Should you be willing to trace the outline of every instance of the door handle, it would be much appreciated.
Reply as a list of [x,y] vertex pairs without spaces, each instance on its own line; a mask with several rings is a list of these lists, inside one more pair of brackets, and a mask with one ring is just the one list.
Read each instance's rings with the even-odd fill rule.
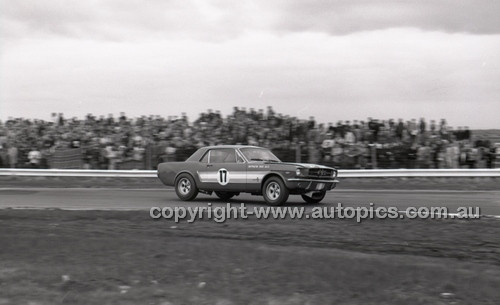
[[205,165],[208,167],[212,167],[214,165],[210,164]]

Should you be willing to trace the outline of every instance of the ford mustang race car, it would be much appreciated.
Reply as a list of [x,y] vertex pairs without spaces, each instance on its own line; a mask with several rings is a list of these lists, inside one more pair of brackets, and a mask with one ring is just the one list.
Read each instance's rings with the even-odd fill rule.
[[200,148],[184,162],[167,162],[159,164],[157,173],[160,180],[167,186],[174,186],[177,196],[182,200],[193,200],[199,192],[211,195],[214,191],[221,200],[227,200],[244,192],[263,196],[266,202],[271,205],[280,205],[286,202],[290,194],[299,195],[308,203],[319,203],[325,196],[326,192],[336,187],[337,169],[313,164],[291,163],[282,162],[268,149],[254,146],[232,145],[225,145]]

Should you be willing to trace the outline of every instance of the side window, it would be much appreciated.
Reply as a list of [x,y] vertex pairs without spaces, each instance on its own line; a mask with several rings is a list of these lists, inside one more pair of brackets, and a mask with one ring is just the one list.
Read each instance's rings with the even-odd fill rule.
[[209,151],[206,151],[204,155],[200,161],[202,163],[208,163],[209,155]]
[[245,163],[245,162],[242,156],[238,153],[236,155],[236,162],[239,163]]
[[215,149],[210,151],[210,163],[236,163],[236,154],[234,149]]

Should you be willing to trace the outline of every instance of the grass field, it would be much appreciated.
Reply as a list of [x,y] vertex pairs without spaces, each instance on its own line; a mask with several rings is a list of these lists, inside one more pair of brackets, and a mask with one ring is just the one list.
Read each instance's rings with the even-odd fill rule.
[[500,223],[497,219],[463,220],[369,220],[359,223],[349,220],[233,220],[220,224],[208,220],[177,224],[164,220],[150,220],[148,212],[35,210],[8,210],[0,210],[0,304],[282,304],[498,304],[500,296]]

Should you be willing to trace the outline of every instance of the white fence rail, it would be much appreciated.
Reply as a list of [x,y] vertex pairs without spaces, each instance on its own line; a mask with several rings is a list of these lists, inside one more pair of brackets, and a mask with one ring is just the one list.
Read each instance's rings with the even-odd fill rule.
[[365,170],[339,170],[339,176],[344,177],[362,178],[373,177],[500,177],[500,168],[496,169],[387,169]]
[[[339,178],[362,178],[407,177],[500,177],[500,168],[495,169],[387,169],[365,170],[339,170]],[[148,178],[152,178],[156,177],[156,171],[152,170],[73,170],[51,169],[0,169],[0,176],[17,176],[60,177],[103,177]]]
[[61,177],[108,177],[145,178],[149,178],[156,177],[156,171],[152,170],[94,170],[60,169],[0,169],[0,176],[18,176]]

